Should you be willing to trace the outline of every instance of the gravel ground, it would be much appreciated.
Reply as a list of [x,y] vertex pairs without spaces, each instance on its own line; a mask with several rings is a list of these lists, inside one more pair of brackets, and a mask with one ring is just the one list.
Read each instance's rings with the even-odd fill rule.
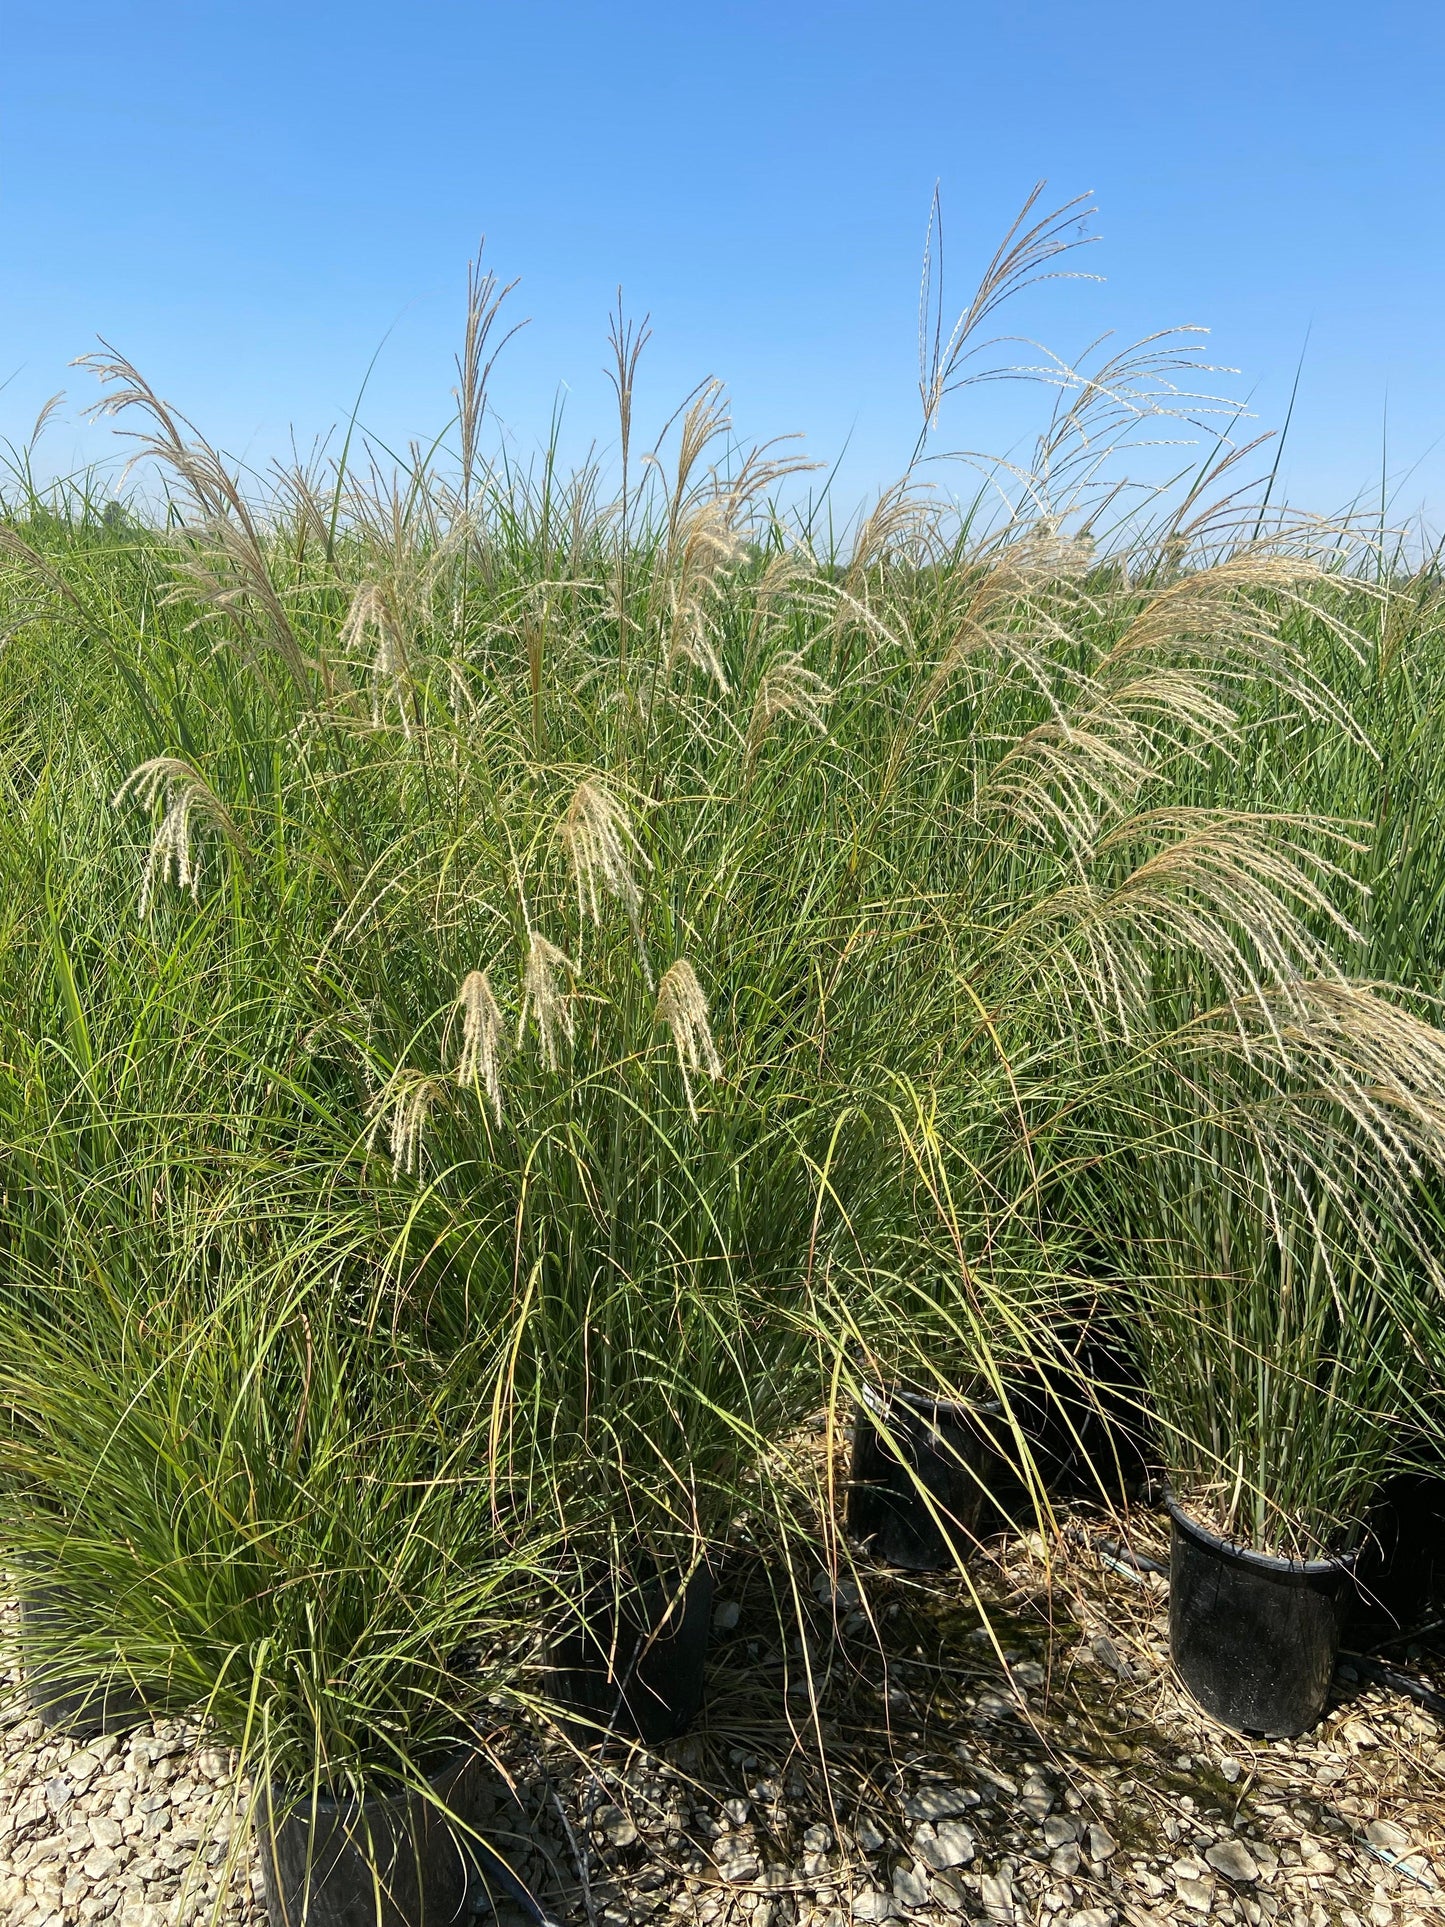
[[177,1725],[150,1725],[121,1738],[107,1735],[82,1744],[47,1730],[32,1713],[14,1660],[17,1613],[9,1603],[0,1609],[5,1664],[0,1669],[0,1922],[6,1927],[73,1927],[74,1923],[108,1921],[120,1927],[171,1927],[172,1922],[213,1921],[220,1927],[264,1927],[264,1909],[252,1892],[253,1857],[249,1826],[225,1756],[198,1744],[196,1735]]
[[[972,1570],[979,1603],[962,1580],[858,1572],[839,1582],[820,1568],[803,1603],[808,1631],[780,1645],[768,1590],[779,1564],[740,1549],[720,1574],[707,1707],[694,1732],[651,1757],[623,1752],[581,1760],[556,1739],[540,1742],[498,1728],[494,1836],[558,1922],[600,1927],[679,1921],[755,1927],[834,1927],[891,1920],[1004,1927],[1150,1927],[1154,1922],[1285,1923],[1287,1927],[1431,1927],[1445,1919],[1445,1736],[1433,1716],[1376,1688],[1341,1688],[1319,1729],[1300,1742],[1249,1742],[1214,1725],[1182,1696],[1169,1672],[1163,1579],[1111,1568],[1087,1532],[1075,1532],[1047,1560],[1037,1536],[1008,1541]],[[250,1829],[224,1759],[175,1726],[79,1745],[40,1728],[11,1669],[0,1706],[0,1924],[263,1927]],[[1162,1552],[1160,1529],[1148,1514],[1130,1528],[1137,1550]],[[1430,1655],[1416,1653],[1405,1669],[1428,1678]],[[492,1927],[523,1918],[499,1900]],[[979,1620],[985,1604],[999,1647]]]

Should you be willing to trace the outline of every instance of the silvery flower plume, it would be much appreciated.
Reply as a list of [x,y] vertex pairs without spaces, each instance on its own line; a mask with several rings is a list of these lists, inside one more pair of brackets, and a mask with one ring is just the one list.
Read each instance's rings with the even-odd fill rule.
[[198,899],[203,871],[201,851],[193,835],[196,819],[216,829],[238,850],[244,850],[244,839],[226,807],[200,775],[183,759],[161,756],[147,760],[130,773],[112,799],[112,807],[119,808],[130,799],[149,809],[163,805],[161,820],[155,829],[143,871],[138,913],[144,918],[153,902],[157,884],[171,879]]
[[373,637],[374,647],[370,668],[373,683],[372,712],[373,723],[380,726],[387,693],[395,696],[404,734],[411,735],[411,720],[409,712],[409,664],[396,595],[382,583],[363,582],[356,591],[337,638],[343,653],[364,649]]
[[538,933],[532,932],[524,971],[524,995],[519,1028],[519,1044],[530,1014],[537,1025],[543,1061],[547,1068],[555,1071],[559,1062],[558,1040],[564,1036],[569,1046],[574,1039],[575,1025],[572,1003],[571,977],[576,968],[566,954]]
[[579,917],[585,913],[600,924],[601,898],[609,893],[622,903],[635,926],[641,905],[641,895],[634,870],[634,861],[650,871],[652,865],[640,847],[623,804],[598,777],[582,779],[574,791],[559,830],[577,890]]
[[462,1043],[456,1069],[457,1082],[467,1086],[480,1086],[491,1103],[496,1123],[501,1124],[502,1114],[500,1071],[506,1052],[505,1021],[486,972],[474,970],[463,981],[458,996],[458,1004],[462,1012]]
[[372,1105],[373,1121],[368,1137],[368,1149],[375,1149],[378,1139],[385,1130],[394,1178],[402,1174],[415,1175],[420,1168],[425,1128],[435,1104],[447,1094],[446,1080],[435,1075],[403,1066],[393,1073]]
[[746,768],[751,775],[763,743],[778,720],[787,716],[818,734],[826,734],[826,711],[835,693],[822,677],[807,667],[798,651],[786,650],[771,663],[760,680],[754,702],[746,738]]
[[691,1078],[700,1074],[714,1081],[722,1077],[722,1063],[711,1032],[707,1002],[692,964],[682,957],[669,966],[660,983],[654,1021],[667,1027],[671,1032],[682,1076],[690,1114],[696,1122],[697,1114]]

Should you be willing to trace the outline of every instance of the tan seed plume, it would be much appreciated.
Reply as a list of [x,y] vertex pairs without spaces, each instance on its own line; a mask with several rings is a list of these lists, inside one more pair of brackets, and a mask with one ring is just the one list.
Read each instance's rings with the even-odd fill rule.
[[600,923],[601,897],[607,893],[620,899],[634,925],[641,907],[641,895],[633,865],[638,860],[646,870],[652,867],[637,840],[624,806],[599,778],[589,776],[576,786],[559,830],[576,885],[579,915],[589,914],[595,923]]
[[463,981],[458,996],[458,1004],[463,1014],[461,1050],[456,1069],[457,1080],[465,1086],[481,1088],[491,1104],[496,1122],[501,1124],[502,1114],[500,1070],[506,1051],[505,1022],[486,972],[473,970]]
[[722,1077],[722,1063],[711,1032],[707,1002],[692,964],[681,957],[670,966],[660,982],[654,1021],[667,1027],[672,1034],[690,1112],[695,1122],[697,1115],[691,1078],[700,1074],[714,1081]]
[[794,720],[818,734],[826,734],[826,711],[835,693],[822,677],[807,667],[799,653],[789,650],[782,653],[770,664],[760,681],[754,702],[746,738],[747,768],[751,772],[763,743],[777,722],[784,717]]
[[420,1169],[425,1129],[435,1104],[447,1094],[444,1078],[402,1066],[391,1076],[373,1104],[373,1123],[367,1141],[372,1149],[384,1129],[392,1159],[393,1176],[416,1174]]
[[571,977],[576,968],[563,952],[538,933],[532,932],[524,971],[524,995],[519,1030],[519,1043],[530,1013],[536,1022],[544,1065],[556,1070],[559,1060],[558,1039],[564,1036],[569,1046],[574,1039],[575,1023],[572,1005]]
[[112,799],[112,807],[119,808],[132,799],[148,810],[163,804],[162,818],[154,833],[142,876],[139,911],[143,918],[152,904],[157,885],[172,880],[199,899],[203,870],[201,851],[194,838],[193,826],[196,819],[218,830],[237,849],[245,847],[238,828],[222,802],[199,774],[181,759],[163,756],[148,760],[131,772]]
[[370,667],[373,684],[372,721],[380,727],[387,693],[395,695],[404,733],[410,736],[411,726],[408,701],[408,659],[395,595],[382,584],[366,581],[357,588],[338,636],[338,645],[344,653],[365,649],[370,639],[374,638],[374,651]]

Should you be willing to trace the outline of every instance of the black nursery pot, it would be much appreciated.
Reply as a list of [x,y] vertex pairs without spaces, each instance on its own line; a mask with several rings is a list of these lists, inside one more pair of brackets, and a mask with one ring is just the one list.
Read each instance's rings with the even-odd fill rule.
[[[897,1390],[859,1403],[855,1418],[852,1467],[847,1506],[848,1530],[885,1564],[922,1572],[950,1567],[981,1539],[1034,1515],[1026,1483],[1000,1445],[1013,1439],[1000,1405],[978,1406]],[[879,1423],[886,1425],[891,1438],[885,1438]]]
[[1323,1713],[1335,1667],[1338,1646],[1355,1592],[1352,1557],[1301,1562],[1257,1553],[1222,1540],[1189,1517],[1171,1496],[1165,1499],[1172,1520],[1169,1607],[1171,1657],[1184,1684],[1203,1709],[1222,1724],[1244,1733],[1284,1739],[1310,1730]]
[[89,1675],[64,1653],[64,1638],[72,1613],[62,1592],[23,1573],[17,1579],[23,1667],[30,1704],[47,1727],[84,1742],[104,1734],[123,1735],[152,1717],[153,1710],[128,1678],[101,1671]]
[[[369,1797],[365,1800],[312,1798],[309,1792],[287,1798],[273,1790],[270,1810],[257,1812],[257,1832],[269,1927],[454,1927],[470,1915],[480,1855],[478,1845],[441,1810],[415,1791]],[[482,1762],[468,1753],[448,1763],[430,1782],[440,1799],[465,1827],[478,1825],[482,1806]]]
[[1355,1570],[1362,1614],[1373,1637],[1392,1644],[1394,1635],[1406,1633],[1423,1620],[1436,1618],[1445,1602],[1445,1478],[1437,1474],[1404,1473],[1389,1480],[1372,1512]]
[[694,1719],[703,1698],[705,1664],[715,1582],[706,1562],[694,1571],[678,1599],[676,1582],[650,1576],[640,1585],[619,1591],[610,1577],[593,1582],[571,1628],[554,1643],[551,1654],[553,1699],[576,1716],[572,1729],[574,1738],[598,1740],[607,1734],[654,1744],[679,1736]]
[[1068,1361],[1049,1358],[1021,1369],[1009,1382],[1009,1406],[1030,1448],[1039,1474],[1051,1497],[1124,1505],[1138,1498],[1147,1488],[1156,1469],[1157,1452],[1143,1409],[1142,1389],[1138,1372],[1122,1346],[1098,1336],[1088,1338]]

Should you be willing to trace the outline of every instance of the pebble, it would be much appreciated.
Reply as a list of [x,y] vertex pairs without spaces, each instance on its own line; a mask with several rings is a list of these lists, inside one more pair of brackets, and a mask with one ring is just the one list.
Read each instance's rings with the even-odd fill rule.
[[1011,1924],[1013,1919],[1014,1896],[1012,1882],[1007,1875],[985,1874],[980,1881],[980,1898],[985,1913],[989,1919]]
[[976,1794],[971,1798],[963,1788],[929,1784],[922,1787],[903,1803],[904,1816],[911,1822],[936,1821],[965,1813],[977,1800]]
[[852,1902],[852,1914],[854,1921],[867,1924],[884,1922],[893,1918],[897,1910],[893,1896],[878,1889],[865,1888],[854,1894]]
[[1088,1650],[1096,1661],[1110,1671],[1127,1680],[1131,1678],[1133,1670],[1131,1662],[1125,1659],[1112,1639],[1108,1635],[1100,1634],[1088,1642]]
[[633,1820],[617,1806],[608,1804],[600,1808],[594,1818],[594,1825],[611,1847],[619,1850],[634,1844],[639,1837],[637,1828]]
[[973,1860],[977,1851],[977,1841],[971,1829],[958,1820],[944,1820],[936,1827],[926,1822],[914,1833],[914,1848],[919,1860],[932,1870],[940,1872],[963,1866]]
[[762,1870],[760,1858],[753,1844],[737,1836],[725,1836],[716,1844],[717,1869],[730,1884],[745,1884],[757,1880]]
[[1234,1882],[1251,1883],[1258,1881],[1260,1870],[1255,1860],[1244,1845],[1236,1839],[1226,1839],[1208,1848],[1205,1853],[1205,1859],[1215,1872]]
[[1350,1718],[1344,1722],[1340,1730],[1341,1736],[1354,1749],[1372,1749],[1379,1746],[1380,1738],[1375,1729],[1364,1720],[1359,1718]]
[[931,1883],[931,1890],[935,1904],[943,1907],[946,1911],[957,1912],[969,1911],[976,1903],[977,1884],[956,1869],[935,1871]]
[[1090,1860],[1097,1864],[1105,1862],[1117,1852],[1117,1842],[1107,1828],[1101,1825],[1095,1824],[1089,1826],[1087,1834],[1087,1848]]
[[1035,1779],[1027,1782],[1019,1798],[1019,1805],[1028,1817],[1037,1822],[1042,1822],[1054,1806],[1054,1792],[1046,1782]]
[[1411,1838],[1407,1831],[1396,1823],[1381,1818],[1370,1822],[1365,1828],[1365,1837],[1372,1845],[1396,1852],[1403,1852],[1411,1846]]
[[920,1861],[896,1871],[893,1878],[893,1895],[900,1905],[910,1910],[924,1906],[931,1897],[931,1882],[928,1871]]

